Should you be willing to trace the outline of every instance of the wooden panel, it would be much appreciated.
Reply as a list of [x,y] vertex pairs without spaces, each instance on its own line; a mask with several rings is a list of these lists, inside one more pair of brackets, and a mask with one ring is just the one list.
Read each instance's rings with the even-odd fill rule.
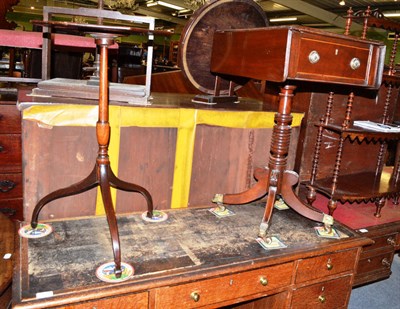
[[[189,206],[198,205],[204,205],[209,203],[214,194],[224,192],[235,193],[243,191],[251,187],[256,182],[253,175],[254,169],[264,166],[268,161],[272,129],[237,129],[199,125],[196,130],[196,138],[194,151],[193,166],[191,182]],[[297,141],[299,133],[299,128],[293,128],[288,159],[288,169],[293,168]]]
[[17,134],[21,133],[21,119],[20,112],[17,108],[16,105],[0,105],[0,132],[3,133],[12,133]]
[[338,274],[342,272],[349,271],[353,270],[355,266],[355,259],[357,255],[357,250],[352,250],[348,251],[345,251],[329,254],[322,256],[309,259],[302,260],[299,262],[298,269],[296,277],[296,283],[303,282],[331,275]]
[[[40,126],[35,122],[27,120],[24,124],[24,137],[23,141],[25,166],[24,169],[24,218],[30,218],[33,209],[38,201],[47,194],[61,188],[66,187],[81,180],[89,175],[94,166],[98,146],[95,137],[95,127],[62,127]],[[40,218],[44,219],[82,216],[95,214],[95,207],[97,190],[93,189],[78,195],[64,198],[51,202],[41,211]]]
[[[293,271],[293,263],[289,263],[280,265],[233,275],[207,280],[203,280],[183,285],[160,288],[155,291],[155,308],[193,308],[208,305],[258,293],[267,292],[274,289],[287,286],[291,283],[291,279]],[[262,279],[268,280],[266,285],[261,284]]]
[[[215,193],[224,192],[240,192],[250,187],[254,182],[253,172],[254,168],[265,165],[268,157],[272,130],[258,129],[237,129],[199,125],[196,130],[196,140],[194,150],[193,167],[190,192],[191,192],[189,205],[201,205],[208,204]],[[243,146],[238,147],[239,144]]]
[[346,308],[349,298],[351,291],[351,282],[352,276],[349,275],[341,278],[325,282],[320,283],[299,289],[293,292],[291,308]]
[[58,307],[56,308],[71,309],[85,309],[89,308],[104,309],[124,309],[135,308],[139,309],[144,308],[148,308],[148,293],[139,293],[141,294],[122,295],[124,296],[105,299],[101,299],[94,301],[87,302],[63,307]]
[[[298,141],[296,164],[295,170],[299,172],[300,177],[300,181],[309,181],[310,177],[317,133],[316,125],[324,115],[326,110],[326,105],[329,91],[335,92],[334,101],[331,117],[331,123],[341,125],[345,116],[348,93],[339,87],[330,87],[320,86],[318,92],[307,92],[311,89],[304,87],[299,90],[294,98],[294,102],[295,110],[306,112],[302,125],[301,135]],[[344,175],[352,173],[375,171],[379,148],[379,144],[352,142],[345,140],[343,155],[341,163],[340,175]],[[354,100],[352,115],[352,119],[369,119],[372,121],[382,121],[382,115],[384,107],[384,101],[376,101],[376,94],[366,91],[360,91]],[[338,134],[326,130],[323,136],[321,150],[323,154],[319,158],[319,162],[317,178],[323,178],[332,176],[334,165],[338,147]],[[389,115],[393,115],[393,106],[390,106]],[[363,160],[358,160],[362,152]]]
[[[170,208],[173,182],[177,128],[151,128],[127,127],[121,129],[121,144],[119,154],[119,161],[118,176],[125,181],[132,182],[141,186],[148,190],[152,196],[155,209],[166,209]],[[139,194],[118,190],[117,195],[117,211],[121,213],[143,210],[147,210],[145,199]]]
[[4,173],[9,172],[21,172],[22,157],[21,150],[21,141],[20,134],[0,134],[0,171]]
[[283,292],[277,294],[250,301],[241,303],[236,305],[230,305],[229,308],[242,309],[266,309],[264,308],[273,309],[280,309],[288,307],[286,305],[288,296],[288,292]]

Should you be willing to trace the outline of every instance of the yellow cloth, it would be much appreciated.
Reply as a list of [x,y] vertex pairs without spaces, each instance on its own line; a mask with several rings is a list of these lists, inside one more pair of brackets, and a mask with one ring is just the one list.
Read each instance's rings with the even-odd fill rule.
[[[120,144],[120,128],[132,126],[143,127],[172,127],[178,129],[172,195],[171,208],[187,207],[189,196],[195,135],[197,124],[235,128],[273,128],[275,112],[255,111],[237,111],[205,110],[185,108],[164,108],[117,106],[113,105],[109,107],[109,120],[112,132],[110,140],[109,151],[111,166],[117,176]],[[23,119],[35,121],[44,126],[95,126],[98,119],[98,106],[68,104],[70,105],[48,105],[32,106],[23,111]],[[100,193],[97,198],[96,215],[105,214]],[[292,126],[299,126],[303,115],[295,113],[293,117]],[[116,196],[116,190],[112,188],[112,195],[115,206]]]

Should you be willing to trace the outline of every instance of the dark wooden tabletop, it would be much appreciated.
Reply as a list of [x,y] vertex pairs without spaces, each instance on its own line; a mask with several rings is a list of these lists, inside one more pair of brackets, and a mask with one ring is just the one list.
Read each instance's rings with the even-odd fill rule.
[[136,290],[169,282],[177,282],[183,278],[203,276],[205,271],[209,273],[225,271],[240,267],[240,269],[255,267],[254,264],[270,265],[287,262],[300,257],[314,256],[325,252],[340,250],[369,243],[369,240],[356,235],[351,231],[342,226],[336,225],[343,237],[339,239],[319,238],[313,228],[319,224],[302,217],[291,210],[274,211],[269,235],[278,237],[288,248],[266,251],[256,241],[259,222],[264,210],[263,203],[229,207],[236,215],[219,219],[211,213],[208,208],[193,208],[167,211],[169,217],[165,222],[154,223],[142,221],[141,214],[119,216],[118,220],[123,262],[133,265],[135,272],[133,278],[124,282],[111,284],[102,282],[95,275],[96,269],[102,264],[113,260],[110,238],[105,217],[93,217],[51,222],[53,233],[46,237],[37,239],[20,238],[19,243],[19,265],[15,285],[22,301],[35,298],[36,293],[51,291],[57,296],[67,295],[74,291],[95,291],[110,285],[117,289],[123,286]]

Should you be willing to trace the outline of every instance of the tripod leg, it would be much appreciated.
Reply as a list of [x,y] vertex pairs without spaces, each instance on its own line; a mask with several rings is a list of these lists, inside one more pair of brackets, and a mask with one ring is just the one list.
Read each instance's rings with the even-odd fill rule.
[[269,185],[269,168],[259,168],[255,170],[254,175],[257,181],[255,185],[247,190],[240,193],[232,194],[216,194],[212,202],[220,203],[229,204],[245,204],[256,200],[263,197],[267,194],[267,189]]
[[151,219],[153,212],[153,203],[152,198],[149,192],[144,188],[138,185],[121,180],[115,176],[110,167],[109,167],[108,171],[109,175],[109,182],[111,186],[117,189],[119,189],[130,192],[137,192],[141,194],[146,200],[148,208],[147,216]]
[[120,278],[122,273],[121,266],[121,256],[119,236],[116,215],[114,210],[111,196],[109,178],[108,171],[110,171],[109,165],[101,164],[99,165],[100,175],[100,184],[101,192],[105,210],[110,232],[112,243],[112,247],[114,256],[115,268],[115,277]]
[[263,237],[262,238],[266,236],[272,214],[273,208],[276,198],[277,188],[274,186],[269,186],[267,199],[263,217],[262,221],[260,225],[259,233],[259,237]]
[[33,211],[31,220],[31,224],[32,228],[36,228],[38,221],[38,216],[42,208],[48,203],[54,200],[64,197],[78,194],[84,192],[97,186],[98,185],[97,174],[97,164],[90,174],[84,179],[74,184],[64,188],[59,189],[43,197],[36,205]]
[[287,204],[293,209],[300,214],[305,217],[315,221],[324,223],[326,227],[330,227],[333,223],[333,217],[311,208],[305,204],[294,194],[293,190],[293,186],[298,183],[298,175],[293,171],[288,171],[288,170],[284,172],[281,193],[282,197]]

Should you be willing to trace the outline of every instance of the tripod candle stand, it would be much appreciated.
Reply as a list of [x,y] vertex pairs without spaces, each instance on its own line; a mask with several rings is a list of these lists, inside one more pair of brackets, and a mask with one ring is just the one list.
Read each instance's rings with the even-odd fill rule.
[[143,195],[147,202],[147,215],[150,219],[153,214],[153,205],[152,198],[149,192],[141,186],[123,181],[117,178],[114,174],[110,166],[108,151],[110,136],[109,111],[108,100],[109,92],[107,67],[108,69],[108,47],[114,44],[114,40],[119,35],[111,33],[96,33],[91,34],[100,50],[100,72],[98,120],[96,126],[96,133],[98,145],[98,152],[94,168],[90,174],[83,180],[68,187],[57,190],[47,195],[40,200],[35,207],[32,216],[31,224],[32,228],[36,228],[38,224],[38,216],[42,208],[48,203],[54,200],[64,197],[79,194],[95,187],[100,186],[101,194],[103,201],[111,237],[115,266],[115,274],[116,278],[121,278],[121,254],[117,220],[111,196],[110,187],[131,192],[137,192]]

